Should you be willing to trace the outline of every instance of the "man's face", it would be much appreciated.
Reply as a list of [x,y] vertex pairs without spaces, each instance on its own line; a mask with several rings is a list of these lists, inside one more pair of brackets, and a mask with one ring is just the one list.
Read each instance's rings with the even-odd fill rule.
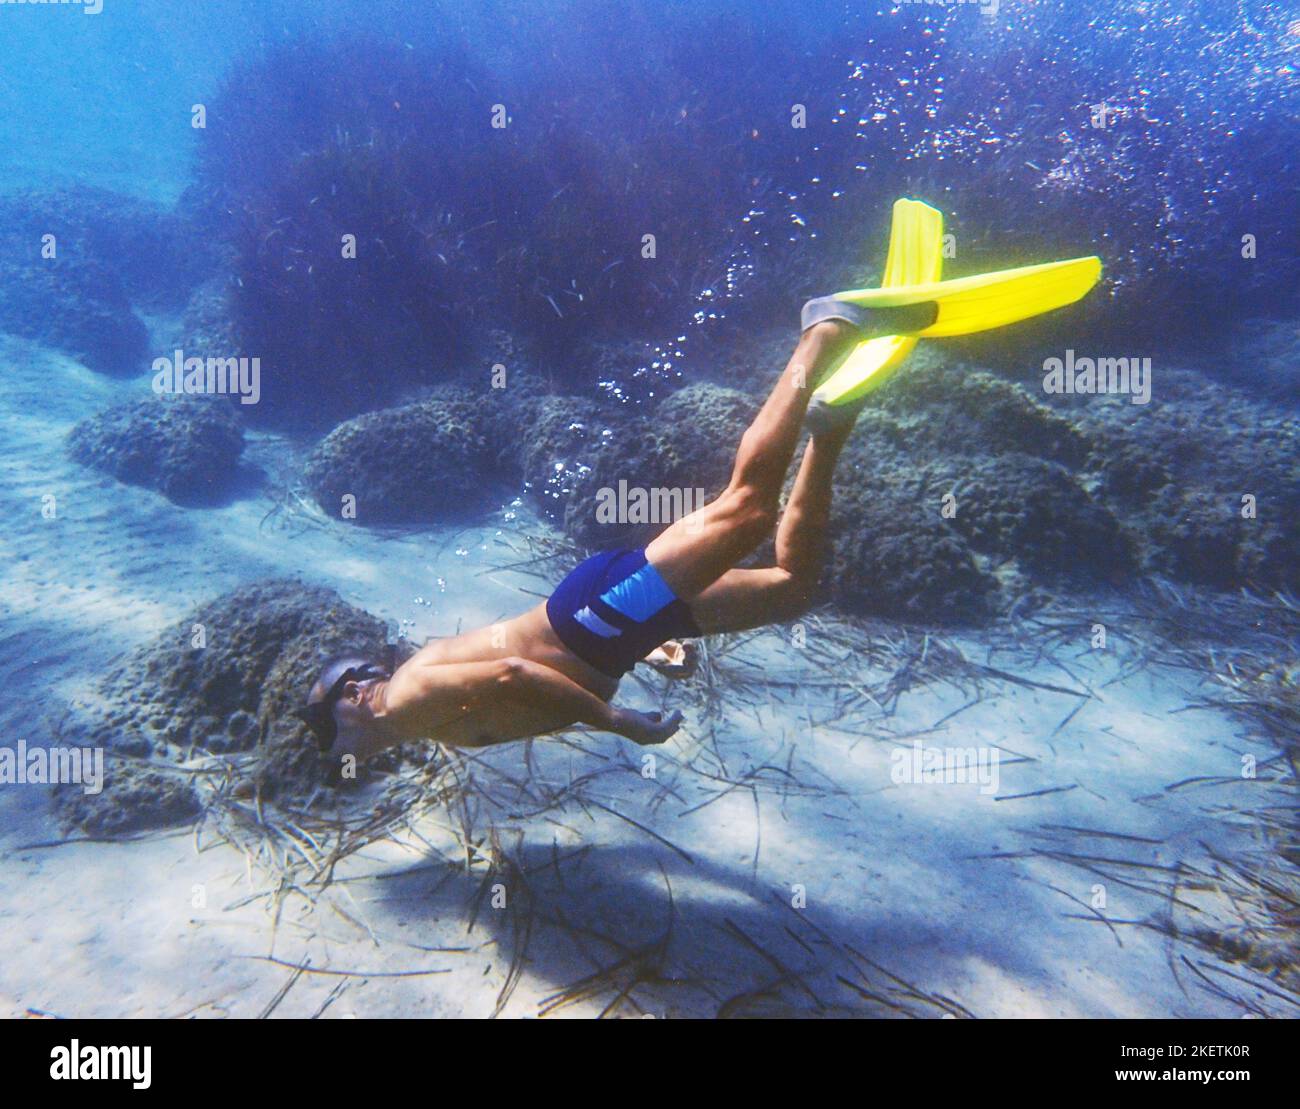
[[341,727],[353,732],[359,729],[371,730],[374,722],[371,700],[376,682],[387,679],[390,673],[386,667],[360,656],[344,656],[328,664],[319,674],[308,696],[306,708],[296,714],[309,725],[321,744],[332,744],[338,731]]
[[360,682],[352,681],[346,682],[333,710],[338,733],[328,755],[332,758],[341,758],[346,755],[351,755],[361,762],[383,746],[382,738],[376,729],[370,700],[379,679],[373,679]]

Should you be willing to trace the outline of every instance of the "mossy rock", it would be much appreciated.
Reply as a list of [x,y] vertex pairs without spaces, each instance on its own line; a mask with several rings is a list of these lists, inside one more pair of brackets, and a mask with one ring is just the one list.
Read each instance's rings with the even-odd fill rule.
[[588,470],[587,460],[627,424],[627,419],[617,415],[613,418],[595,402],[584,398],[550,396],[536,399],[530,407],[525,423],[515,429],[513,439],[525,489],[537,507],[555,523],[562,525],[569,500]]
[[231,279],[223,275],[211,279],[193,291],[182,316],[179,343],[186,357],[237,357],[242,353],[231,320]]
[[115,406],[76,425],[66,440],[69,456],[78,462],[98,469],[126,483],[155,489],[177,503],[192,506],[216,503],[237,488],[244,436],[231,404],[222,398],[162,395]]
[[1133,555],[1115,518],[1103,505],[1097,504],[1064,467],[1032,456],[1008,453],[996,458],[971,459],[949,469],[956,508],[953,524],[975,550],[1000,559],[1012,559],[1041,576],[1113,581],[1133,569]]
[[1159,494],[1147,515],[1152,546],[1149,557],[1152,568],[1165,574],[1221,590],[1247,588],[1262,592],[1277,590],[1293,591],[1300,586],[1300,527],[1295,514],[1296,498],[1272,490],[1256,501],[1254,518],[1244,514],[1243,494],[1199,487],[1170,486]]
[[54,787],[55,813],[63,824],[93,838],[114,838],[152,829],[187,824],[201,813],[201,802],[187,774],[136,762],[118,755],[105,758],[105,774],[102,792],[88,795],[79,784]]
[[38,253],[44,235],[54,235],[59,259],[74,269],[109,275],[113,287],[121,289],[125,300],[154,308],[178,309],[195,286],[210,277],[219,263],[221,251],[212,236],[201,233],[185,204],[171,209],[146,200],[80,184],[74,187],[19,190],[0,195],[0,236],[9,236]]
[[[711,384],[697,384],[678,391],[661,403],[654,413],[612,427],[612,435],[601,437],[587,463],[588,468],[578,475],[564,512],[564,529],[572,538],[587,546],[643,545],[663,530],[679,512],[692,510],[716,496],[728,484],[740,440],[757,411],[759,403],[744,393]],[[632,518],[607,520],[603,507],[614,502],[620,489],[643,492],[650,519]]]
[[364,525],[428,524],[464,518],[467,514],[488,508],[499,496],[502,473],[497,452],[491,448],[481,407],[472,400],[450,396],[441,397],[361,415],[338,426],[321,441],[306,463],[304,478],[314,498],[326,514],[339,517],[346,496],[355,497],[356,521]]
[[1106,496],[1122,503],[1143,504],[1157,491],[1168,485],[1173,479],[1165,458],[1152,449],[1152,445],[1118,429],[1107,429],[1094,439],[1088,467],[1097,473],[1099,490]]
[[330,782],[330,770],[311,735],[295,715],[326,659],[347,652],[384,658],[387,636],[384,622],[344,602],[333,590],[277,579],[238,588],[197,608],[192,614],[114,665],[91,694],[74,703],[67,728],[79,744],[106,748],[108,773],[104,792],[94,797],[67,786],[56,790],[58,810],[66,823],[97,835],[184,822],[196,814],[198,802],[183,774],[147,766],[143,761],[178,764],[199,752],[214,755],[251,754],[257,787],[264,800],[303,798]]
[[121,284],[111,269],[96,261],[75,262],[66,258],[43,260],[36,256],[39,247],[26,243],[17,244],[11,235],[0,238],[0,251],[10,272],[0,286],[0,329],[68,353],[96,372],[114,376],[127,376],[145,368],[148,351],[148,332],[142,320],[136,315]]
[[859,465],[842,474],[837,484],[833,510],[827,581],[831,598],[850,612],[919,622],[953,625],[978,624],[988,620],[998,607],[998,581],[981,569],[967,539],[940,513],[946,486],[942,475],[928,471],[915,472],[905,481],[898,475],[864,469]]
[[[1215,589],[1294,590],[1300,586],[1300,475],[1294,461],[1300,450],[1300,426],[1292,409],[1279,407],[1193,371],[1167,368],[1155,377],[1151,404],[1137,407],[1118,397],[1096,397],[1077,405],[1075,414],[1094,447],[1086,467],[1095,475],[1096,489],[1134,538],[1145,570]],[[1243,515],[1246,497],[1254,498],[1255,516]]]
[[946,453],[997,455],[1013,451],[1076,467],[1087,457],[1089,446],[1085,435],[1068,419],[1040,402],[1022,385],[962,363],[944,361],[933,355],[904,371],[878,395],[877,405],[910,430],[912,447],[931,456]]

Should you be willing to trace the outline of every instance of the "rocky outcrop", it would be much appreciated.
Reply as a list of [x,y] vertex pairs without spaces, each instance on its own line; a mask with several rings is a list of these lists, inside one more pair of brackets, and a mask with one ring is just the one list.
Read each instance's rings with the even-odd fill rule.
[[219,398],[157,395],[111,408],[76,425],[67,439],[68,454],[76,461],[100,470],[124,482],[157,490],[177,503],[193,507],[215,503],[229,495],[238,485],[238,467],[244,444],[243,432],[230,404]]
[[181,766],[200,755],[251,757],[246,775],[265,799],[302,797],[330,781],[329,771],[311,735],[292,712],[302,704],[322,662],[347,650],[382,658],[387,635],[383,622],[344,602],[334,591],[289,580],[274,580],[237,589],[209,602],[110,669],[92,694],[74,704],[66,732],[79,744],[106,750],[104,790],[98,795],[85,794],[79,786],[58,787],[55,806],[65,823],[93,834],[115,834],[187,821],[200,811],[202,798]]

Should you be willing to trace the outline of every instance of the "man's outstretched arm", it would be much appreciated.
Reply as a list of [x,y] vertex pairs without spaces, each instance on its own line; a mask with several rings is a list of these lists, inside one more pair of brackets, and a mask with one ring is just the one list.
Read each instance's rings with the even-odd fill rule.
[[486,662],[421,665],[396,674],[388,690],[389,713],[382,725],[394,735],[392,742],[427,737],[450,745],[486,746],[558,730],[578,723],[618,734],[642,744],[663,742],[677,730],[682,716],[677,712],[665,719],[612,706],[553,668],[525,659],[512,657]]
[[553,668],[526,659],[509,659],[510,676],[503,682],[506,698],[523,714],[535,714],[532,727],[526,734],[541,734],[579,723],[617,734],[640,744],[662,743],[676,731],[682,719],[680,711],[662,719],[656,714],[647,714],[609,704]]

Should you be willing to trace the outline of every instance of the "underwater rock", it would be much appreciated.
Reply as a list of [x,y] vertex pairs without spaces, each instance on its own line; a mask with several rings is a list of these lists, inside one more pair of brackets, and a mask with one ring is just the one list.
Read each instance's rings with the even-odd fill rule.
[[[1041,594],[1041,584],[1069,578],[1111,581],[1134,563],[1120,525],[1104,505],[1096,503],[1063,465],[1012,450],[1019,440],[1045,453],[1077,457],[1086,441],[1068,421],[1034,403],[1019,387],[984,374],[963,374],[955,383],[941,372],[907,392],[893,393],[901,378],[863,411],[837,472],[832,513],[830,594],[850,611],[900,619],[953,624],[980,624]],[[1011,414],[1020,424],[1020,437],[1003,442],[979,412],[984,407]],[[949,493],[955,514],[946,518],[941,511]],[[931,406],[935,409],[934,427],[926,426]],[[956,396],[943,396],[944,380]],[[969,406],[970,429],[962,427]]]
[[344,497],[355,497],[355,520],[364,525],[429,523],[461,518],[496,502],[500,463],[490,444],[482,408],[471,399],[448,394],[419,402],[369,413],[342,423],[321,441],[306,463],[304,478],[311,493],[324,512],[337,519],[344,508]]
[[719,471],[725,468],[722,481],[730,476],[731,464],[743,434],[759,411],[763,399],[735,389],[711,383],[700,383],[684,387],[668,396],[653,413],[652,421],[670,429],[685,440],[678,447],[687,466],[699,466],[702,474],[699,482],[717,485]]
[[231,283],[228,277],[221,276],[210,279],[194,290],[183,313],[178,344],[187,357],[239,357],[240,351],[231,320]]
[[563,529],[570,538],[591,549],[619,546],[645,546],[677,516],[696,506],[696,500],[703,495],[699,487],[688,484],[694,477],[684,478],[671,441],[662,429],[653,429],[643,421],[634,421],[615,439],[599,444],[585,467],[575,473],[563,514]]
[[1141,505],[1147,503],[1152,494],[1170,483],[1172,476],[1163,458],[1152,450],[1152,445],[1134,437],[1120,433],[1110,427],[1093,432],[1091,453],[1086,466],[1097,475],[1099,491],[1106,497],[1122,505]]
[[19,256],[39,261],[44,236],[53,234],[58,260],[77,268],[87,264],[108,275],[133,304],[151,308],[176,308],[183,304],[190,290],[211,275],[218,263],[219,249],[209,236],[203,235],[184,209],[173,210],[138,198],[123,196],[100,188],[78,187],[74,189],[24,190],[0,195],[0,233],[6,258],[16,248]]
[[[1113,515],[1087,493],[1061,464],[1001,449],[970,457],[924,446],[928,438],[888,411],[867,407],[859,418],[858,434],[849,443],[836,474],[828,562],[830,596],[851,612],[941,624],[981,624],[1044,593],[1041,584],[1069,579],[1110,581],[1133,563],[1124,533]],[[973,433],[961,433],[958,420],[948,427],[953,446],[996,438],[995,430],[976,419]],[[1051,433],[1039,443],[1075,442]],[[1057,430],[1036,414],[1030,425]],[[943,512],[949,493],[954,514],[946,518]]]
[[[278,672],[317,657],[322,659],[348,646],[378,650],[384,642],[385,628],[381,621],[343,602],[334,591],[286,579],[240,587],[203,605],[140,654],[143,670],[127,663],[112,670],[103,683],[107,689],[126,676],[144,674],[151,698],[167,716],[192,722],[209,716],[223,722],[242,710],[266,725],[277,708],[298,707],[310,682],[300,673],[288,692],[281,687],[286,677]],[[196,625],[203,629],[204,647],[193,646]],[[197,737],[187,728],[187,737],[192,743]]]
[[575,337],[564,351],[562,357],[569,380],[581,386],[603,383],[616,388],[625,396],[630,395],[644,402],[650,389],[657,388],[661,397],[675,386],[660,384],[667,375],[654,370],[647,375],[646,371],[657,359],[654,345],[644,339],[592,330]]
[[562,525],[570,497],[588,469],[586,460],[627,421],[622,415],[614,418],[593,401],[582,397],[548,396],[530,399],[524,411],[516,412],[522,419],[516,425],[511,439],[516,443],[516,465],[523,478],[525,490],[540,511],[556,524]]
[[941,498],[948,488],[938,475],[919,471],[906,484],[901,473],[878,470],[857,453],[857,465],[847,456],[835,489],[827,564],[830,598],[849,612],[927,623],[955,625],[983,623],[998,607],[998,581],[981,569],[965,537],[940,513]]
[[[499,457],[502,469],[518,471],[522,465],[522,456],[530,440],[533,422],[537,419],[540,404],[554,395],[543,382],[531,373],[508,369],[505,387],[484,387],[479,383],[460,384],[455,393],[445,389],[432,390],[427,396],[412,399],[432,399],[441,396],[455,396],[474,402],[478,408],[478,417],[490,447]],[[577,405],[583,402],[577,397],[560,397]],[[491,366],[494,355],[481,364]]]
[[149,758],[178,766],[197,755],[245,752],[241,765],[266,799],[302,797],[327,782],[329,770],[309,732],[292,713],[301,706],[320,665],[331,656],[352,650],[382,658],[387,638],[384,622],[346,603],[332,590],[279,579],[238,588],[207,603],[151,643],[133,652],[106,673],[94,694],[74,704],[72,731],[82,743],[107,749],[105,788],[100,795],[85,795],[78,786],[56,789],[58,810],[65,822],[98,835],[186,821],[198,812],[199,802],[185,775],[141,765],[136,759]]
[[1017,559],[1024,568],[1040,576],[1116,581],[1133,569],[1134,559],[1115,518],[1104,506],[1096,503],[1063,466],[1026,455],[1007,453],[995,458],[971,458],[949,471],[956,512],[952,522],[974,550],[1001,559]]
[[[772,388],[792,354],[797,336],[799,309],[786,292],[781,308],[768,315],[753,319],[748,326],[718,327],[714,332],[689,335],[689,357],[685,360],[691,366],[707,367],[709,378],[753,396],[763,399]],[[804,284],[780,284],[779,288],[817,288],[822,277],[809,280]],[[744,312],[733,310],[732,316],[751,316],[752,301],[748,301]],[[915,353],[924,354],[924,346]]]
[[1202,488],[1190,489],[1176,487],[1163,490],[1148,512],[1150,540],[1154,548],[1148,557],[1152,568],[1180,579],[1221,589],[1230,589],[1241,583],[1244,576],[1239,561],[1239,547],[1257,525],[1241,519],[1230,496]]
[[214,503],[229,493],[236,480],[244,441],[242,429],[230,406],[217,398],[183,396],[154,396],[113,407],[76,425],[67,438],[68,455],[79,463],[97,468],[124,482],[157,490],[178,504],[196,506]]
[[1024,386],[963,363],[947,361],[938,352],[919,350],[913,356],[913,364],[879,395],[879,409],[895,417],[907,436],[912,449],[922,454],[949,453],[996,455],[1013,451],[1076,467],[1089,454],[1088,440],[1070,421],[1035,399]]
[[56,815],[64,826],[97,838],[111,838],[151,829],[183,824],[194,820],[202,810],[201,802],[187,775],[181,772],[152,766],[109,755],[105,760],[103,790],[97,794],[86,794],[80,785],[59,786],[54,789],[54,807]]
[[[1247,532],[1240,540],[1238,550],[1238,564],[1241,580],[1253,591],[1267,593],[1279,590],[1294,595],[1300,587],[1300,519],[1295,508],[1300,505],[1300,496],[1293,496],[1283,502],[1286,506],[1280,516],[1273,515],[1259,528]],[[1242,520],[1240,499],[1233,499],[1233,510]],[[1271,512],[1279,501],[1266,502],[1266,510]]]
[[0,251],[9,272],[0,287],[0,329],[69,353],[95,372],[121,376],[143,370],[147,356],[148,329],[135,313],[119,281],[112,272],[97,262],[39,259],[39,243],[16,245],[13,236],[0,237]]
[[1070,414],[1093,445],[1087,468],[1096,474],[1099,493],[1133,538],[1144,569],[1217,589],[1294,590],[1300,586],[1300,472],[1294,462],[1300,450],[1300,425],[1292,409],[1280,409],[1251,393],[1219,383],[1200,373],[1168,367],[1156,374],[1151,404],[1136,406],[1111,396],[1076,400]]
[[1265,593],[1277,590],[1294,591],[1300,584],[1300,522],[1296,521],[1300,498],[1294,492],[1287,498],[1265,496],[1256,516],[1243,515],[1243,494],[1218,488],[1170,486],[1162,490],[1144,514],[1151,548],[1147,558],[1152,569],[1170,576],[1225,591],[1245,588]]
[[929,363],[910,368],[871,400],[861,415],[836,484],[837,520],[854,493],[845,478],[856,466],[887,492],[890,484],[927,472],[958,498],[952,527],[983,567],[997,575],[1001,597],[993,610],[1005,610],[1042,585],[1057,585],[1067,578],[1115,584],[1138,573],[1153,573],[1218,589],[1293,590],[1300,586],[1300,473],[1294,464],[1300,445],[1295,415],[1241,389],[1224,386],[1195,371],[1164,367],[1155,375],[1152,400],[1144,405],[1118,395],[1055,397],[1045,404],[1028,387],[928,354]]
[[566,534],[586,546],[643,545],[660,532],[674,519],[701,506],[724,489],[730,477],[739,440],[759,409],[759,402],[743,392],[703,382],[680,390],[663,401],[652,413],[610,425],[612,434],[602,437],[586,461],[588,468],[577,475],[563,513]]

